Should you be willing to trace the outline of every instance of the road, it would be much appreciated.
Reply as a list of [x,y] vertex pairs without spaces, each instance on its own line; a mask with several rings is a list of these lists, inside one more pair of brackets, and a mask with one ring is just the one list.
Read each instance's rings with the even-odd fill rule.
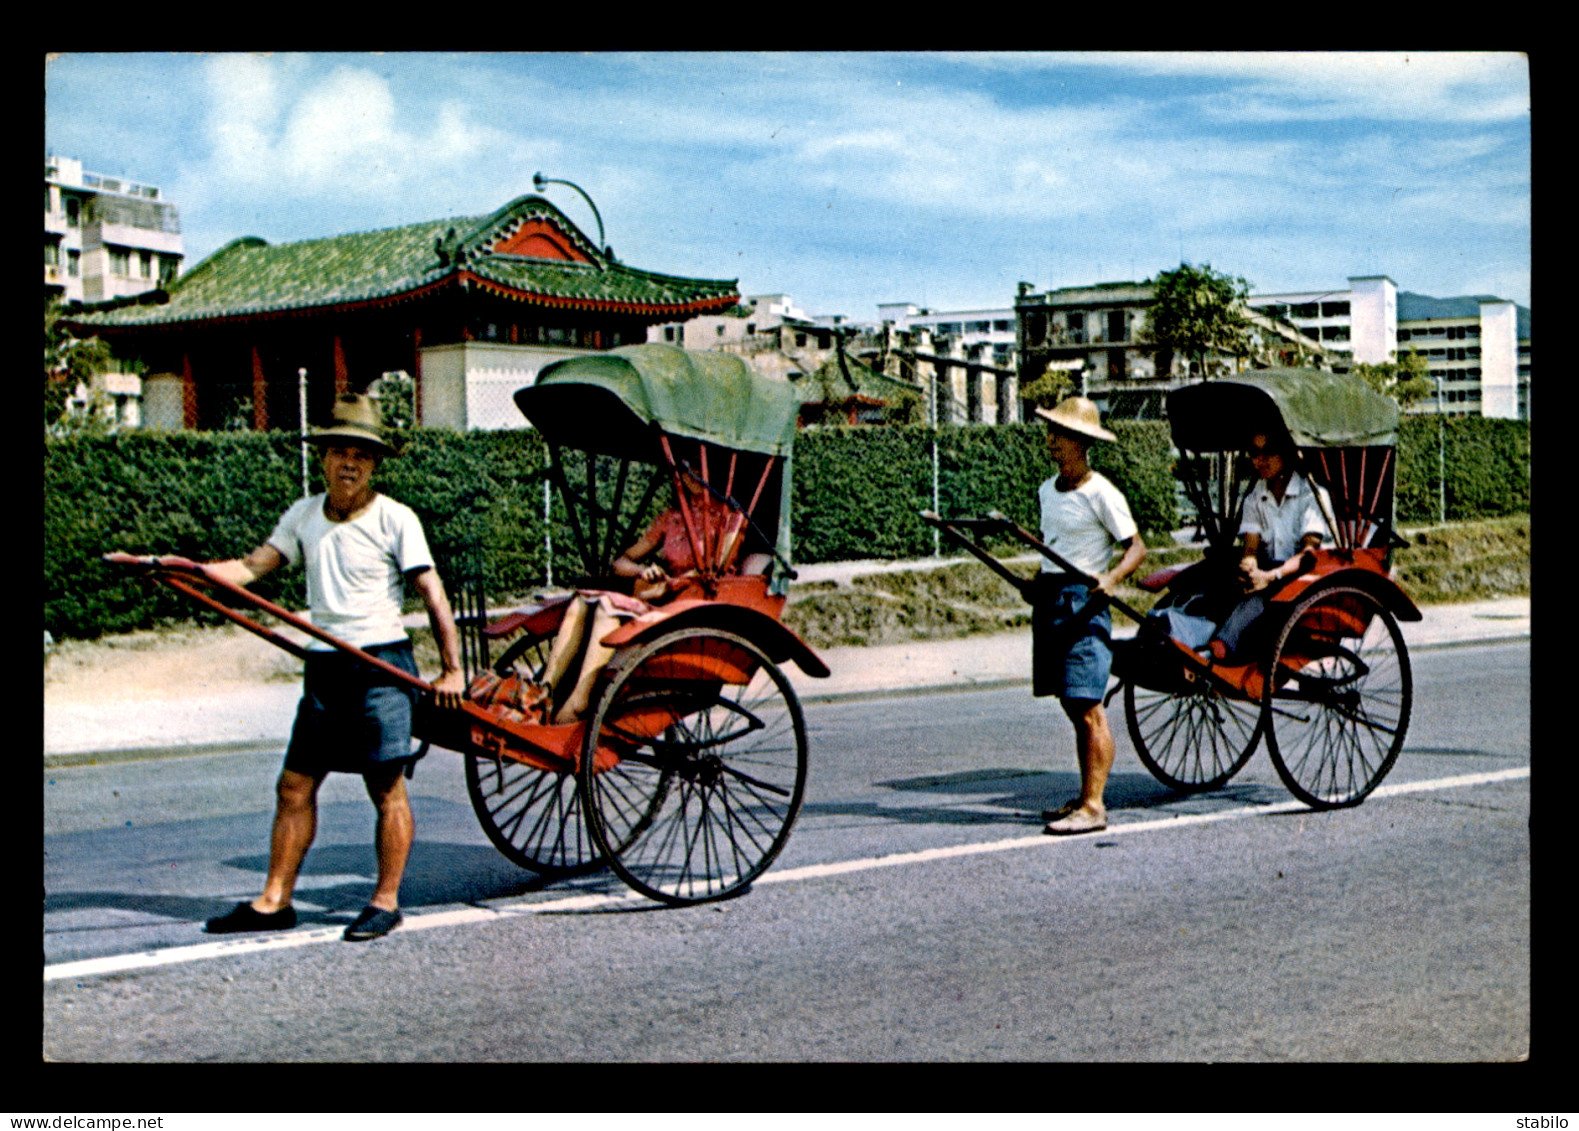
[[1108,832],[1072,840],[1039,837],[1037,811],[1077,783],[1067,721],[1023,689],[865,700],[809,708],[813,770],[806,807],[784,854],[756,889],[736,901],[674,911],[630,897],[606,875],[543,889],[489,848],[466,801],[458,757],[435,752],[412,783],[419,838],[404,892],[409,926],[372,945],[333,941],[371,889],[371,811],[355,778],[326,784],[320,832],[297,897],[304,920],[290,949],[243,948],[114,973],[72,973],[70,962],[164,947],[179,955],[207,945],[198,921],[258,889],[278,754],[213,756],[46,771],[44,1055],[72,1061],[1108,1061],[1473,1061],[1515,1059],[1530,1051],[1529,645],[1520,643],[1417,651],[1415,713],[1407,744],[1383,791],[1355,809],[1317,815],[1292,805],[1263,752],[1222,792],[1181,800],[1154,783],[1119,730]]

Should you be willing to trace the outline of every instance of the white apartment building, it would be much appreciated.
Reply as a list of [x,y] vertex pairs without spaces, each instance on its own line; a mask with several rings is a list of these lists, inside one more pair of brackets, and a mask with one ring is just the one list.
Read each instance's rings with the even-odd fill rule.
[[937,311],[905,302],[878,304],[879,323],[892,323],[896,330],[908,332],[924,328],[930,333],[933,341],[946,350],[947,343],[958,341],[968,354],[975,357],[978,346],[990,346],[992,364],[1002,367],[1013,367],[1012,357],[1019,344],[1016,312],[1014,307]]
[[[1471,415],[1526,420],[1530,418],[1530,311],[1508,300],[1488,295],[1442,298],[1400,291],[1388,276],[1350,277],[1348,289],[1251,295],[1250,306],[1269,317],[1286,321],[1315,339],[1335,355],[1334,371],[1345,372],[1351,363],[1377,364],[1395,360],[1402,352],[1422,353],[1441,396],[1440,411],[1452,415]],[[1416,413],[1439,412],[1436,396],[1414,407]]]
[[[99,302],[140,294],[175,280],[184,254],[177,209],[163,199],[159,187],[83,170],[80,160],[47,155],[44,170],[44,295],[66,302]],[[137,374],[115,372],[95,376],[92,389],[81,385],[71,401],[79,411],[98,399],[106,414],[131,427],[139,424],[141,383]]]
[[45,158],[44,195],[44,295],[57,295],[66,301],[98,302],[143,293],[176,278],[184,255],[176,206],[163,200],[159,187],[83,170],[80,160],[51,156]]

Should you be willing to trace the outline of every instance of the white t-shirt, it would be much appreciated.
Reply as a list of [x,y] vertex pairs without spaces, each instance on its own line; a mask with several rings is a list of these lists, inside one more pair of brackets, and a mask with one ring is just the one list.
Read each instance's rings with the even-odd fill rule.
[[[421,523],[412,509],[379,493],[365,510],[349,521],[333,522],[323,514],[327,495],[319,494],[300,500],[285,512],[268,540],[291,564],[302,562],[307,576],[308,601],[314,625],[357,647],[395,642],[407,638],[401,619],[404,573],[434,565]],[[312,651],[333,651],[331,646],[314,639],[307,646]]]
[[[1106,570],[1117,546],[1135,535],[1138,531],[1126,499],[1106,477],[1094,471],[1081,486],[1071,491],[1059,491],[1056,486],[1058,475],[1046,480],[1039,489],[1043,541],[1053,550],[1078,569],[1093,575]],[[1046,572],[1063,572],[1052,562],[1044,558],[1041,568]]]
[[[1297,552],[1300,540],[1306,534],[1318,534],[1326,540],[1331,536],[1322,509],[1330,510],[1330,497],[1325,490],[1312,484],[1301,473],[1293,472],[1281,503],[1276,501],[1265,479],[1258,481],[1247,497],[1242,512],[1239,534],[1257,533],[1273,563],[1284,563]],[[1318,504],[1317,491],[1321,500]]]

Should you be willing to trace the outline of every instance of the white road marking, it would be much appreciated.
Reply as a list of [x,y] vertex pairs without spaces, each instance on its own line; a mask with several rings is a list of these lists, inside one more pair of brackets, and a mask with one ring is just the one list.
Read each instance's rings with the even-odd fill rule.
[[[343,927],[331,927],[262,936],[255,936],[46,965],[42,974],[45,982],[57,981],[340,941]],[[995,852],[1091,842],[1094,836],[1050,837],[1040,834],[773,871],[755,881],[758,886],[823,878],[879,868],[906,866]],[[579,911],[648,901],[636,892],[571,896],[559,899],[408,915],[398,930],[406,931],[494,922],[521,915]],[[1104,838],[1167,830],[1309,809],[1300,801],[1287,801],[1267,805],[1245,806],[1216,812],[1113,824],[1097,836]],[[1503,770],[1379,786],[1368,800],[1498,783],[1530,777],[1529,766]]]

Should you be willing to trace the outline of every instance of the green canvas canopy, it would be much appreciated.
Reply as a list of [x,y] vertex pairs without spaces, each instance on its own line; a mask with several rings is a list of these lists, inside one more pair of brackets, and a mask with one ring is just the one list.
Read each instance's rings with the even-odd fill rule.
[[1301,448],[1396,446],[1397,406],[1393,399],[1378,392],[1358,377],[1302,368],[1276,368],[1248,372],[1186,386],[1168,395],[1168,411],[1175,446],[1182,450],[1200,452],[1246,449],[1251,434],[1281,425]]
[[[766,536],[786,563],[791,555],[790,509],[792,449],[801,403],[800,393],[787,380],[760,375],[736,355],[688,350],[648,342],[545,365],[532,386],[517,391],[514,398],[521,411],[550,443],[594,453],[661,465],[666,463],[659,437],[661,433],[767,457],[780,457],[776,506],[765,506]],[[775,586],[787,585],[787,578],[778,578]]]
[[787,380],[759,375],[738,356],[713,352],[688,351],[658,343],[646,343],[552,363],[541,371],[534,385],[514,394],[518,407],[548,440],[570,447],[650,462],[661,462],[653,425],[673,436],[708,442],[726,448],[774,456],[790,455],[800,406],[800,394]]

